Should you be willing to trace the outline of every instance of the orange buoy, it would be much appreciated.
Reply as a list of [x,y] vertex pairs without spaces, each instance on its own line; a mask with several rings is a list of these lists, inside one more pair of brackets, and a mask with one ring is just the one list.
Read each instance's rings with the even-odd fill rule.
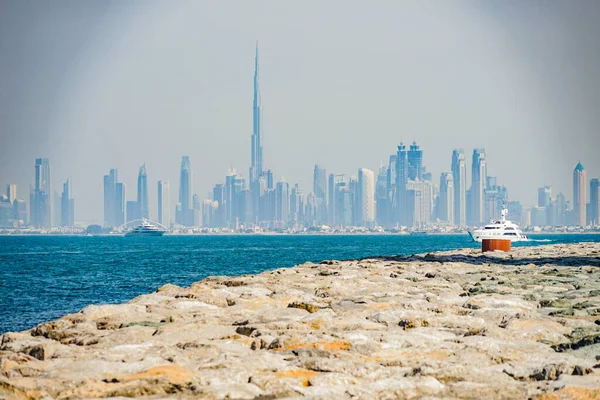
[[500,251],[509,252],[511,248],[511,241],[504,239],[482,239],[482,252],[493,251],[498,250]]

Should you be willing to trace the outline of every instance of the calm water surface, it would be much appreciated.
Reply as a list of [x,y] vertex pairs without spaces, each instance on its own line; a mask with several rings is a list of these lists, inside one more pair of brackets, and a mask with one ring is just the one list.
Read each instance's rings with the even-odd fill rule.
[[[167,283],[185,286],[211,275],[239,275],[292,266],[307,261],[319,262],[326,259],[347,259],[374,256],[402,255],[480,246],[471,242],[467,235],[438,235],[416,236],[382,235],[311,236],[166,236],[157,238],[113,237],[54,237],[48,236],[0,237],[0,333],[28,329],[41,322],[57,318],[65,314],[76,312],[90,304],[123,303],[141,294],[152,292]],[[600,241],[600,235],[532,235],[535,240],[524,245],[536,245],[552,243],[569,243],[583,241]]]

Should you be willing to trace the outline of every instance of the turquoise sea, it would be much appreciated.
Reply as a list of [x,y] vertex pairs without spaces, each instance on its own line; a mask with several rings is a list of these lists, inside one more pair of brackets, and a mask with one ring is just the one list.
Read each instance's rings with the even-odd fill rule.
[[[204,236],[118,237],[0,236],[0,333],[28,329],[42,322],[75,312],[90,304],[123,303],[141,294],[152,292],[167,283],[185,286],[211,275],[238,275],[256,273],[282,267],[289,267],[307,261],[318,262],[328,259],[350,259],[374,256],[404,255],[479,246],[466,235],[436,235],[414,236],[388,235],[341,235],[337,236],[303,235],[242,235],[238,236]],[[533,245],[587,241],[600,241],[600,235],[554,235],[532,235],[533,241],[521,245]]]

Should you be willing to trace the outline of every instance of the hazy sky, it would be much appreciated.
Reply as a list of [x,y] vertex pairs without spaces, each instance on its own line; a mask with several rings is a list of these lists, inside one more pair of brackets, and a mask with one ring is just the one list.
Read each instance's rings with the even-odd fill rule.
[[317,161],[331,172],[356,175],[359,166],[377,170],[402,141],[416,140],[424,151],[424,163],[437,182],[441,171],[449,170],[452,148],[465,148],[470,169],[472,148],[486,147],[489,173],[509,188],[510,197],[528,205],[536,203],[537,187],[548,185],[572,198],[572,170],[580,159],[590,178],[600,176],[600,2],[594,1],[361,1],[186,1],[168,2],[138,1],[0,1],[0,184],[18,183],[19,197],[29,200],[29,186],[34,180],[34,158],[49,157],[54,189],[59,190],[67,176],[73,179],[77,221],[103,221],[103,175],[117,167],[130,200],[135,200],[138,167],[146,161],[152,215],[156,216],[157,180],[170,180],[173,205],[177,199],[181,155],[190,155],[194,176],[194,191],[205,199],[214,184],[222,181],[230,166],[248,177],[252,123],[252,83],[255,40],[260,42],[261,84],[264,113],[264,162],[278,178],[302,185],[306,194],[312,190],[312,170]]

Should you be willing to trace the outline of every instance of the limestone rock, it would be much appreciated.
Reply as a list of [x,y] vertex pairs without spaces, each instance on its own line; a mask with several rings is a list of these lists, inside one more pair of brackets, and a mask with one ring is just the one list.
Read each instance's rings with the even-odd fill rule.
[[232,399],[303,397],[316,399],[473,398],[597,398],[600,394],[600,270],[600,244],[584,243],[578,244],[515,248],[509,253],[488,253],[467,249],[421,255],[304,264],[240,277],[209,277],[186,288],[168,284],[121,305],[88,306],[80,312],[38,325],[29,331],[0,335],[0,399],[105,398],[130,397]]

